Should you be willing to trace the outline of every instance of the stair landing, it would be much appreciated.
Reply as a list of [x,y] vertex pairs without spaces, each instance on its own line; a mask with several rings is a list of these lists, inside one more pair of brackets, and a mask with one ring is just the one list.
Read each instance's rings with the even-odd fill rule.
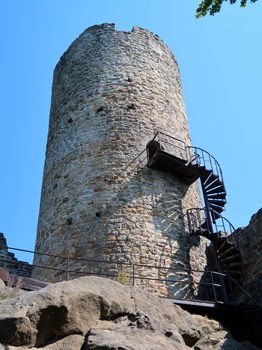
[[195,168],[189,165],[187,165],[187,161],[177,157],[176,156],[159,149],[155,153],[149,160],[147,165],[151,168],[162,171],[167,172],[180,177],[189,185],[195,182],[199,177],[199,171]]

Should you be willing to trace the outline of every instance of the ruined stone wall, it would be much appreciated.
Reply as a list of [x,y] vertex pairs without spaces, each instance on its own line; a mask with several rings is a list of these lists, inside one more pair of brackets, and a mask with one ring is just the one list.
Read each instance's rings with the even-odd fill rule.
[[[237,229],[236,234],[239,246],[243,261],[243,280],[242,285],[247,291],[255,300],[262,308],[262,207],[257,213],[253,215],[247,227]],[[239,301],[246,302],[248,300],[245,295],[241,293]]]
[[29,263],[17,260],[17,258],[15,258],[15,254],[8,251],[7,246],[6,238],[5,238],[3,233],[0,233],[0,269],[8,270],[10,273],[21,276],[26,277],[30,277],[32,269],[32,267]]
[[[205,239],[189,237],[184,215],[187,208],[201,206],[197,182],[189,187],[181,178],[147,168],[144,153],[147,142],[152,139],[156,131],[161,130],[191,144],[184,104],[179,72],[176,60],[169,48],[155,34],[135,26],[131,32],[116,31],[113,23],[90,27],[75,40],[61,58],[54,73],[50,119],[36,246],[37,251],[68,256],[164,266],[169,270],[160,271],[152,269],[138,268],[144,276],[162,277],[173,276],[172,268],[205,268]],[[70,262],[70,267],[80,271],[117,272],[120,266],[79,262]],[[57,280],[64,278],[61,273],[34,269],[33,278]],[[35,264],[65,267],[66,262],[55,258],[37,256]],[[180,272],[180,279],[185,279],[185,274]],[[162,293],[168,294],[164,287]]]

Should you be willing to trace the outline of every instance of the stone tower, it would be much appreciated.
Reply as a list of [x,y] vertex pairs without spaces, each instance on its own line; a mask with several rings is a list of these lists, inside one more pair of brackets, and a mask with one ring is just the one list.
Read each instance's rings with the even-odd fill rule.
[[[202,206],[197,183],[189,186],[181,179],[163,172],[150,169],[146,165],[144,150],[148,141],[152,139],[156,131],[161,130],[191,144],[178,67],[176,60],[169,48],[155,35],[144,29],[136,27],[130,32],[116,31],[113,23],[90,27],[75,40],[61,58],[54,72],[50,118],[36,246],[36,251],[70,257],[153,265],[169,268],[205,268],[205,242],[189,236],[184,215],[187,208]],[[70,262],[71,269],[82,271],[111,272],[119,269],[117,265],[79,261]],[[33,264],[65,268],[66,262],[62,259],[37,255]],[[64,279],[63,273],[34,268],[33,278],[53,280]],[[140,266],[140,273],[144,276],[153,276],[154,271]],[[157,270],[163,278],[172,272]],[[149,287],[154,290],[153,281]]]

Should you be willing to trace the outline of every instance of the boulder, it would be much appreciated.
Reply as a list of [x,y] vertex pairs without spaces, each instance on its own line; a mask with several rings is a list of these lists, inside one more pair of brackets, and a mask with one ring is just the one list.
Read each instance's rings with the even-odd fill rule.
[[115,349],[128,350],[142,350],[149,349],[159,350],[168,349],[184,350],[189,349],[180,338],[182,337],[177,334],[177,338],[165,335],[158,331],[150,332],[142,328],[121,326],[112,324],[110,325],[104,323],[103,328],[99,327],[95,327],[91,329],[86,340],[85,347],[86,350],[96,350],[100,349],[107,350]]
[[[35,348],[35,347],[29,349],[31,350],[37,350],[41,349],[50,350],[63,350],[67,349],[74,350],[81,350],[82,347],[84,343],[85,339],[83,336],[79,335],[70,335],[61,339],[57,339],[53,342],[51,341],[47,343],[44,347]],[[27,347],[21,347],[9,346],[9,350],[17,350],[28,349]]]
[[78,279],[54,284],[36,292],[29,292],[8,300],[0,300],[0,344],[9,345],[10,350],[39,349],[50,350],[54,349],[75,350],[141,350],[156,350],[160,349],[177,350],[184,350],[188,349],[203,350],[212,348],[217,349],[245,349],[258,349],[249,343],[238,343],[231,335],[219,322],[197,315],[192,315],[171,302],[134,287],[124,285],[108,279],[97,277],[83,277]]
[[22,346],[26,345],[39,347],[46,343],[51,338],[66,336],[72,334],[85,334],[98,319],[108,319],[114,316],[125,314],[133,310],[133,301],[130,296],[126,287],[116,282],[102,278],[88,277],[78,279],[67,282],[62,282],[51,285],[37,292],[28,292],[28,293],[9,300],[0,302],[0,342],[17,346]]
[[0,279],[0,298],[4,296],[5,294],[6,287],[5,286],[5,282],[4,284],[3,280]]
[[250,349],[250,350],[255,348],[258,349],[258,348],[247,342],[238,342],[229,335],[227,331],[222,331],[220,332],[207,335],[199,341],[197,343],[194,348],[194,350],[210,350],[208,349],[219,350],[221,349],[226,350],[246,350]]

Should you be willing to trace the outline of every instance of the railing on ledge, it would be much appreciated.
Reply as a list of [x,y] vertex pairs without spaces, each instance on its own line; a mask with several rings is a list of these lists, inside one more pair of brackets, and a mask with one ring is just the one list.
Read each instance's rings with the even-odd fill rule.
[[[215,158],[208,152],[201,148],[187,145],[184,141],[160,131],[158,131],[155,135],[153,139],[149,142],[147,146],[151,144],[153,149],[159,148],[160,150],[168,153],[182,159],[186,161],[188,165],[195,165],[199,167],[204,166],[207,170],[211,170],[215,176],[216,174],[221,182],[223,182],[223,177],[221,168],[219,164]],[[150,157],[149,150],[148,154],[148,158]]]
[[159,149],[161,150],[184,160],[188,160],[187,151],[186,146],[187,148],[187,146],[185,142],[175,137],[169,135],[165,133],[158,131],[155,135],[153,139],[147,144],[148,156],[148,161],[151,155],[150,148],[151,148],[153,154],[155,149]]
[[[64,261],[63,268],[49,266],[45,266],[33,264],[32,267],[48,270],[52,270],[63,275],[65,280],[69,280],[73,277],[87,275],[91,275],[107,277],[121,282],[121,273],[124,273],[125,279],[125,284],[130,284],[134,286],[137,284],[142,288],[147,286],[142,283],[148,281],[156,282],[155,288],[163,283],[162,287],[166,287],[167,293],[166,298],[172,299],[210,302],[217,303],[223,303],[223,289],[226,285],[226,292],[230,298],[227,299],[234,301],[233,295],[237,293],[242,292],[248,300],[253,298],[233,279],[225,274],[212,271],[205,271],[190,269],[166,267],[160,266],[140,264],[134,263],[134,264],[117,261],[109,261],[93,259],[76,258],[50,254],[27,250],[10,247],[2,247],[12,250],[61,259]],[[93,264],[106,266],[113,265],[113,271],[117,265],[117,273],[111,273],[85,270],[81,271],[75,270],[70,267],[74,261],[79,261],[86,262],[87,269],[89,264]],[[16,262],[0,259],[0,264],[5,261],[12,264],[29,264],[25,262]],[[146,269],[148,269],[148,273],[145,274]],[[166,276],[163,278],[158,276]],[[220,283],[222,279],[224,283]],[[184,293],[183,297],[180,296]]]

